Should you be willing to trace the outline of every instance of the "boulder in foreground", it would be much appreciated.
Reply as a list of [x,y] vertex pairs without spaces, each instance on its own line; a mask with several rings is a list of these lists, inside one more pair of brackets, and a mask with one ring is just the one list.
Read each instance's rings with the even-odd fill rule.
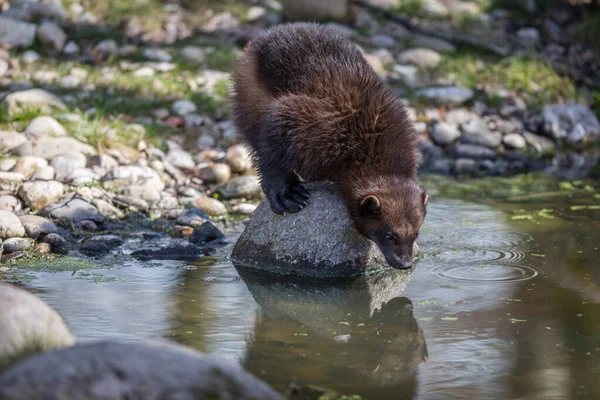
[[249,223],[235,245],[232,254],[232,261],[237,264],[249,266],[279,274],[326,278],[358,276],[368,270],[385,265],[385,259],[375,244],[361,235],[354,227],[343,203],[337,196],[333,184],[311,182],[306,185],[311,194],[308,206],[296,214],[278,215],[272,212],[267,200],[263,201],[255,211]]
[[283,400],[283,398],[266,384],[250,375],[237,365],[205,356],[185,347],[164,341],[140,341],[131,343],[101,342],[78,345],[37,355],[6,370],[0,377],[0,398],[4,400],[37,400],[50,399],[73,400],[102,400],[106,399],[123,400],[158,400],[162,399],[199,400],[219,399],[224,400]]
[[[0,313],[0,370],[14,362],[29,355],[44,350],[72,345],[75,340],[65,325],[60,315],[36,296],[24,290],[8,284],[0,284],[0,305],[3,309]],[[1,383],[0,387],[5,387]],[[0,398],[4,398],[0,393]]]

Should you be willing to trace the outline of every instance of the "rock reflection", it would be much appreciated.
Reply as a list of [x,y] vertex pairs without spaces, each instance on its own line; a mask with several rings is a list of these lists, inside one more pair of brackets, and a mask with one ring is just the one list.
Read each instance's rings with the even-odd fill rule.
[[401,295],[410,277],[410,271],[392,271],[376,276],[362,277],[354,280],[329,282],[268,276],[243,267],[236,267],[260,308],[253,335],[249,342],[244,364],[246,369],[282,389],[292,381],[296,386],[314,385],[322,386],[342,394],[359,394],[371,400],[389,399],[390,393],[398,394],[396,398],[411,398],[416,394],[418,365],[428,357],[424,336],[413,314],[412,302]]

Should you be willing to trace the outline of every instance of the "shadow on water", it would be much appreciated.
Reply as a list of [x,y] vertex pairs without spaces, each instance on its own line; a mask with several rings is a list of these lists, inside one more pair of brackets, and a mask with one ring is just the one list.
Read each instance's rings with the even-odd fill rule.
[[281,384],[291,381],[303,389],[308,384],[324,387],[343,393],[359,393],[369,399],[389,399],[389,393],[402,393],[403,398],[412,398],[416,392],[418,364],[427,359],[427,349],[424,336],[413,315],[413,303],[401,295],[410,277],[410,272],[395,271],[379,276],[364,277],[349,281],[324,283],[307,280],[300,281],[277,277],[269,277],[244,267],[236,267],[260,309],[243,365],[257,376],[267,375],[271,381]]

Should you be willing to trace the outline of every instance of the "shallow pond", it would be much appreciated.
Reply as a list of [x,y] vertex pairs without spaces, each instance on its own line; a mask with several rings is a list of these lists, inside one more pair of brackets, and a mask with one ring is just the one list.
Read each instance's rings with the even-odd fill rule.
[[22,285],[43,298],[63,315],[69,327],[81,342],[106,338],[126,339],[168,337],[202,351],[240,361],[248,370],[284,392],[292,383],[301,390],[297,398],[318,398],[308,387],[321,387],[371,400],[406,399],[600,399],[600,193],[593,183],[553,181],[537,177],[458,183],[431,178],[425,179],[432,199],[419,243],[423,252],[411,274],[397,271],[341,282],[293,282],[261,276],[212,256],[190,263],[157,261],[143,263],[122,255],[111,256],[93,268],[73,269],[61,272],[27,272],[34,278]]

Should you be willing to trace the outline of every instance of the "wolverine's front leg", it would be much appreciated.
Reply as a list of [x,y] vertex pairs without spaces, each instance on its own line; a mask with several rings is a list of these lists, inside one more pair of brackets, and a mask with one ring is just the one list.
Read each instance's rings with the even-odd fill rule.
[[267,115],[262,126],[260,134],[260,139],[257,148],[255,149],[258,162],[257,168],[259,173],[261,186],[270,204],[272,211],[278,214],[282,214],[285,212],[293,213],[297,212],[307,205],[309,197],[308,192],[292,169],[288,157],[281,128],[274,124],[272,119]]

